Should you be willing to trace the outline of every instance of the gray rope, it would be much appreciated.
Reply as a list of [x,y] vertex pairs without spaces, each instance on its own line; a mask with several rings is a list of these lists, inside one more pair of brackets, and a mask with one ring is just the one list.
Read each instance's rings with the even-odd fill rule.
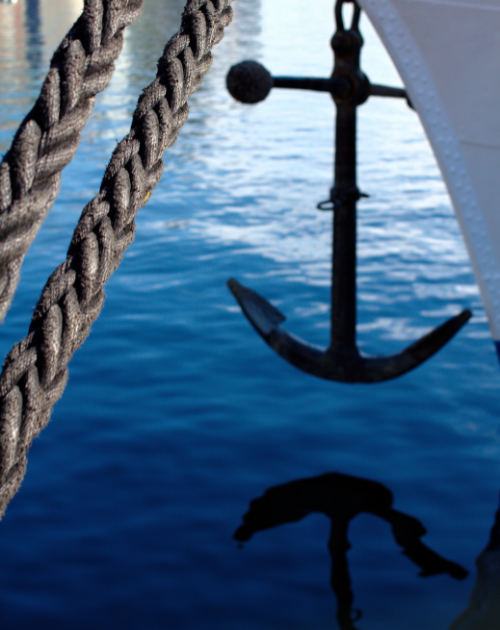
[[22,123],[9,150],[0,164],[0,322],[4,319],[18,285],[21,265],[25,255],[59,192],[62,170],[73,159],[78,146],[81,132],[93,109],[96,95],[107,87],[114,71],[114,63],[122,50],[124,29],[138,18],[142,11],[143,0],[85,0],[83,13],[70,30],[53,56],[48,73],[37,101]]
[[224,28],[232,19],[231,0],[189,0],[183,13],[180,31],[169,41],[159,62],[156,80],[143,91],[134,114],[130,133],[118,145],[105,172],[100,192],[84,209],[75,230],[65,262],[56,269],[47,282],[35,310],[27,337],[13,347],[5,361],[0,378],[0,517],[21,483],[26,469],[26,454],[32,441],[47,424],[54,404],[62,395],[68,376],[67,364],[75,351],[88,336],[90,327],[99,314],[104,300],[103,286],[119,264],[123,253],[134,238],[136,213],[146,202],[152,189],[160,179],[163,171],[162,154],[174,142],[188,115],[187,98],[196,90],[212,63],[210,49],[222,39]]

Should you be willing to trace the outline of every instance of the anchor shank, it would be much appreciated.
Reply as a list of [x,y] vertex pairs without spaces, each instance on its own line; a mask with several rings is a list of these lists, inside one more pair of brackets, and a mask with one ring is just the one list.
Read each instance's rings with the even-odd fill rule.
[[337,105],[335,170],[333,226],[333,252],[331,310],[331,350],[354,349],[356,337],[356,201],[357,197],[356,178],[356,105],[342,103]]
[[337,197],[340,198],[356,189],[356,106],[349,103],[339,103],[337,106],[335,148],[335,170],[334,189],[337,193]]

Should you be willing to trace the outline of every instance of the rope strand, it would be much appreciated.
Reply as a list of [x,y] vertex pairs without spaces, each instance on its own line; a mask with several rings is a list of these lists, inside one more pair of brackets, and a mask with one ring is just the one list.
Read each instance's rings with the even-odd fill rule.
[[21,483],[26,469],[26,455],[32,441],[48,422],[54,404],[62,395],[68,376],[67,364],[75,351],[88,336],[90,327],[99,314],[104,300],[103,286],[120,263],[123,253],[134,239],[135,217],[163,173],[163,152],[173,144],[188,115],[187,99],[198,87],[212,63],[211,48],[223,38],[224,29],[232,19],[231,0],[189,0],[184,11],[179,32],[169,41],[159,62],[157,77],[142,93],[134,113],[130,132],[117,146],[105,172],[100,192],[84,209],[75,230],[66,259],[51,275],[36,306],[27,337],[13,347],[5,361],[0,378],[0,517]]
[[23,259],[59,192],[62,170],[73,159],[79,144],[80,134],[93,109],[96,95],[107,87],[114,71],[114,64],[122,49],[125,28],[136,20],[142,12],[143,0],[85,0],[83,13],[70,30],[54,54],[38,100],[21,124],[10,149],[0,163],[0,322],[4,319],[17,287]]

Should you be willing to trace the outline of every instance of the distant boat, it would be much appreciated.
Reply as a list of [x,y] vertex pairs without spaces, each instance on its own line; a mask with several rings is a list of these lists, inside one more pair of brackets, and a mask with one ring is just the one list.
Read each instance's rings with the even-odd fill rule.
[[439,165],[463,234],[497,349],[500,353],[500,38],[500,0],[359,0],[359,4],[367,14],[398,70],[414,106],[418,113]]

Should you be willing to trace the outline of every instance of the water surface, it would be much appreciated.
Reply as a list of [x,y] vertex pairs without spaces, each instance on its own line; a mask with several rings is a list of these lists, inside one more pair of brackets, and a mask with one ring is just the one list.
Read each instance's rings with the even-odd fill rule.
[[[331,2],[265,1],[236,0],[234,20],[214,54],[214,66],[190,102],[191,116],[165,159],[165,175],[137,219],[137,237],[106,287],[107,299],[87,341],[71,360],[69,384],[49,423],[31,449],[26,478],[0,525],[0,622],[2,629],[232,629],[335,629],[336,601],[330,589],[329,520],[323,513],[258,533],[241,549],[232,537],[251,501],[270,487],[335,471],[379,482],[394,492],[394,508],[420,520],[428,532],[421,542],[471,572],[464,581],[445,574],[423,579],[395,542],[388,523],[372,515],[360,514],[350,523],[348,559],[356,607],[364,612],[357,629],[444,630],[466,606],[475,581],[474,559],[487,543],[500,490],[498,410],[499,368],[467,253],[441,177],[417,117],[403,102],[371,99],[359,112],[359,185],[372,196],[359,205],[358,286],[358,343],[368,353],[392,354],[467,305],[475,316],[450,344],[419,369],[395,381],[371,386],[325,382],[301,373],[274,354],[252,330],[224,285],[231,275],[262,293],[287,315],[287,329],[315,344],[328,343],[331,242],[331,215],[315,211],[315,204],[328,196],[332,176],[333,106],[328,94],[277,91],[255,108],[237,104],[224,89],[225,74],[232,63],[256,58],[275,74],[329,76],[332,62],[329,40],[334,29]],[[16,298],[2,327],[0,342],[3,355],[26,334],[33,308],[47,276],[63,259],[81,209],[97,192],[104,168],[118,139],[127,133],[138,94],[153,79],[162,47],[181,22],[182,0],[146,0],[142,19],[127,30],[125,46],[109,90],[99,96],[76,158],[64,172],[61,194],[27,256]],[[0,5],[0,152],[5,152],[20,121],[36,98],[55,44],[46,2],[22,1]],[[400,80],[364,15],[363,67],[373,82],[400,85]],[[69,2],[57,28],[73,18]]]

